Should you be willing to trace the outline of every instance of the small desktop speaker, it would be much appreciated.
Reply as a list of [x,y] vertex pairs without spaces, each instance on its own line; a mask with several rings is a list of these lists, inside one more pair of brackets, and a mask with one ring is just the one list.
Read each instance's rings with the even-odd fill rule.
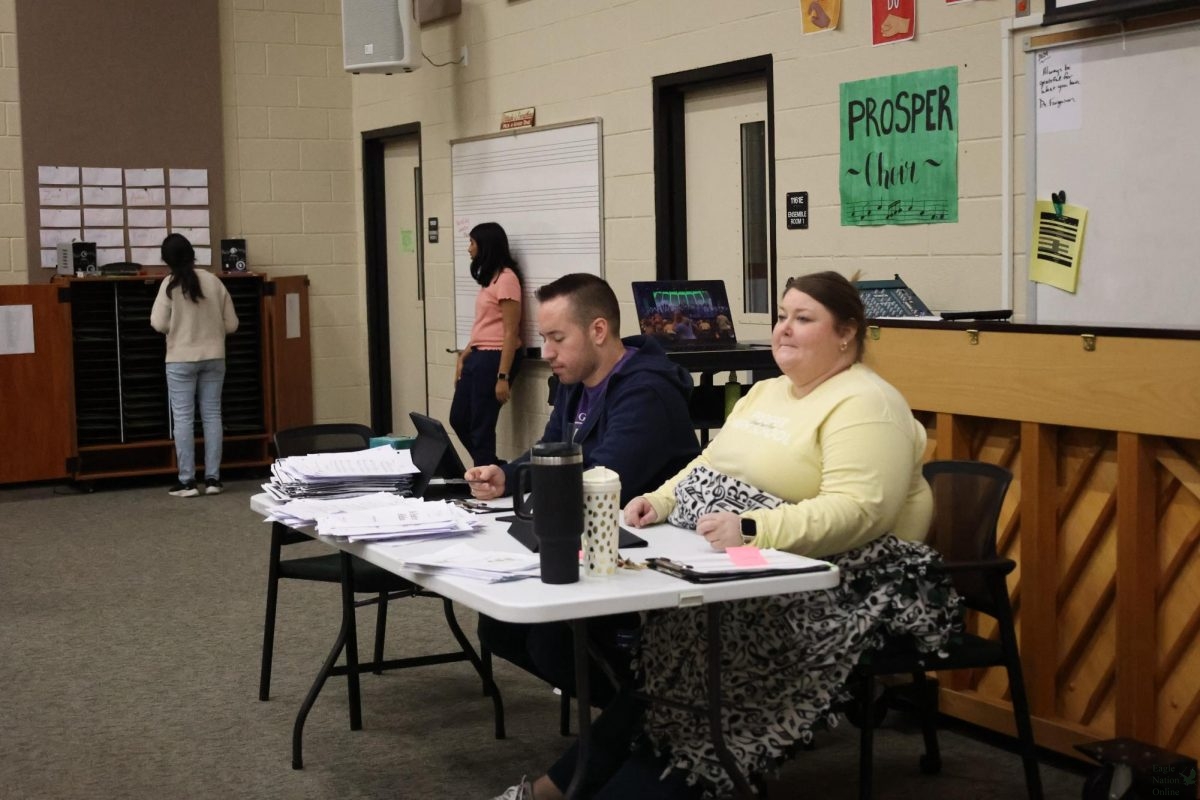
[[416,0],[342,0],[343,53],[345,70],[352,73],[384,73],[409,72],[419,67],[422,60],[419,24],[416,15]]
[[57,245],[57,267],[56,274],[68,276],[82,274],[93,275],[98,273],[96,244],[87,242],[65,242]]
[[221,261],[222,271],[227,273],[234,272],[248,272],[248,264],[246,246],[246,241],[243,237],[234,239],[224,239],[220,240],[221,250]]

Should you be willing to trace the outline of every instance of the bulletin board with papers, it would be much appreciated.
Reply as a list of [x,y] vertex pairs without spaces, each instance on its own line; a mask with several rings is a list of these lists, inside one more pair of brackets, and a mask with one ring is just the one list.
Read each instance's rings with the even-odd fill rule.
[[[62,13],[62,4],[30,0],[17,0],[16,10],[21,42],[20,98],[26,238],[30,282],[44,282],[56,262],[56,244],[73,240],[96,243],[98,266],[122,262],[160,264],[159,247],[166,234],[176,231],[188,237],[196,248],[198,265],[218,264],[220,239],[225,235],[224,156],[218,3],[163,3],[159,0],[103,0],[71,4],[71,13]],[[185,38],[164,34],[186,32]]]

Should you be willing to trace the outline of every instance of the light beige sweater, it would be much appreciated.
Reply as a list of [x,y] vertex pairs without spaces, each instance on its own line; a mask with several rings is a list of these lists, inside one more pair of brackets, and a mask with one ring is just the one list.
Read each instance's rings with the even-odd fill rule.
[[225,358],[225,335],[238,329],[238,320],[229,294],[220,280],[207,270],[197,269],[196,273],[203,297],[196,302],[188,300],[181,286],[176,286],[169,297],[166,290],[170,282],[170,277],[163,280],[151,311],[151,324],[154,329],[167,335],[166,363],[189,362]]

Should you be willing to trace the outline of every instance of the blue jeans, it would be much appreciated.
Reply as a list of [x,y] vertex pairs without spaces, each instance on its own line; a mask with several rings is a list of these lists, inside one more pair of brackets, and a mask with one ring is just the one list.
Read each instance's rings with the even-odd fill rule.
[[166,362],[166,376],[170,400],[179,479],[182,484],[195,479],[194,425],[195,405],[198,396],[203,429],[205,478],[219,479],[223,434],[221,412],[221,397],[226,368],[224,359],[212,359],[193,362]]

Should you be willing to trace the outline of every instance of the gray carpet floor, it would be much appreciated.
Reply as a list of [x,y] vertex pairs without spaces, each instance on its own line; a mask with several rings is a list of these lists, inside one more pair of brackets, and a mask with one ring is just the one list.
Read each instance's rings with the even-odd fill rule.
[[[247,506],[259,482],[236,479],[222,496],[179,499],[166,495],[166,485],[104,485],[89,495],[58,484],[0,489],[0,796],[3,800],[99,798],[468,798],[491,798],[525,773],[539,774],[569,742],[557,733],[558,700],[545,685],[499,661],[495,670],[507,711],[508,739],[492,737],[492,711],[469,664],[455,664],[362,676],[364,730],[349,731],[344,679],[331,678],[310,716],[305,734],[305,769],[295,772],[289,763],[292,719],[337,630],[337,587],[286,582],[281,586],[271,701],[256,700],[269,529]],[[943,773],[927,777],[919,773],[920,735],[894,714],[876,739],[878,798],[1019,798],[1025,796],[1019,759],[1011,753],[958,732],[943,733]],[[771,787],[772,798],[856,798],[857,731],[845,722],[787,767]],[[387,656],[393,658],[453,648],[438,600],[406,599],[391,606]],[[1042,766],[1047,798],[1078,797],[1082,774],[1058,762]],[[360,642],[370,642],[374,614],[361,613]],[[474,614],[458,609],[465,630],[474,632]]]

